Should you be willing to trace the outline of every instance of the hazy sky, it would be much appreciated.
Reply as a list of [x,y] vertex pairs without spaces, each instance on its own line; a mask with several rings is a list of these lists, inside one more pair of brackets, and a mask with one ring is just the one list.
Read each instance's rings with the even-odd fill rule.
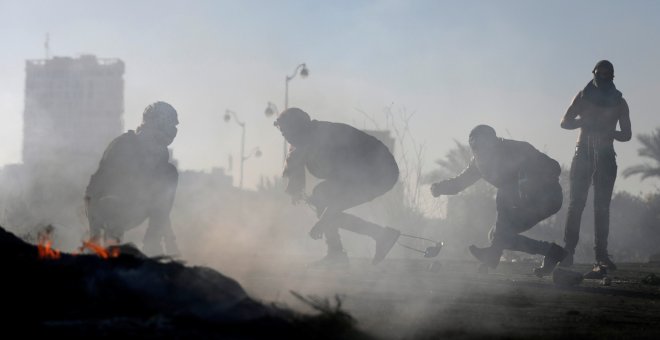
[[[426,144],[426,171],[433,167],[432,161],[444,155],[456,139],[466,142],[469,130],[478,123],[492,124],[502,137],[527,140],[568,167],[578,132],[559,129],[559,122],[573,96],[587,83],[596,60],[609,59],[615,64],[615,82],[629,103],[634,134],[647,133],[660,126],[656,96],[660,95],[660,19],[660,1],[230,1],[0,1],[0,112],[4,120],[0,127],[0,164],[20,162],[25,60],[44,58],[44,35],[49,32],[52,56],[77,56],[83,53],[120,58],[126,63],[125,86],[125,129],[137,127],[144,107],[155,100],[167,100],[179,110],[181,123],[177,139],[172,145],[181,169],[208,169],[215,166],[227,166],[228,154],[238,160],[240,127],[222,121],[225,109],[235,110],[247,124],[247,150],[259,145],[264,157],[246,161],[246,185],[254,187],[261,173],[271,176],[281,172],[282,138],[263,113],[268,100],[284,107],[284,77],[303,61],[310,67],[310,77],[291,81],[290,104],[307,110],[315,118],[349,123],[361,128],[374,128],[359,111],[382,118],[385,106],[416,112],[410,123],[417,140]],[[619,170],[642,161],[637,156],[638,142],[617,143]],[[616,188],[636,192],[656,189],[659,182],[619,178]],[[237,160],[232,173],[238,175]]]

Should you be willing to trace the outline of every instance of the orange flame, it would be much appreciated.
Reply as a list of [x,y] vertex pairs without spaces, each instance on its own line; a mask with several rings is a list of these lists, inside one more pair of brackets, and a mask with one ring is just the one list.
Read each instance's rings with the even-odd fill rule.
[[[38,233],[38,244],[37,246],[39,259],[50,259],[54,260],[62,258],[60,250],[52,248],[52,244],[51,235],[55,229],[51,226],[49,226]],[[103,259],[106,259],[119,257],[120,253],[120,249],[117,247],[110,247],[106,248],[91,240],[89,241],[83,241],[83,245],[79,248],[80,254],[87,249],[91,251]],[[78,253],[73,253],[72,255],[78,255]]]
[[42,244],[41,240],[40,242],[37,246],[38,250],[38,255],[40,259],[47,259],[56,260],[60,258],[61,256],[60,251],[51,247],[52,241],[47,239]]
[[83,244],[80,249],[81,252],[87,249],[92,251],[96,254],[103,259],[114,258],[118,257],[120,254],[119,248],[115,247],[110,248],[106,248],[92,241],[83,241]]
[[60,251],[52,248],[52,244],[51,235],[54,230],[53,226],[47,226],[46,228],[38,233],[38,243],[37,247],[39,259],[50,259],[55,260],[61,257]]

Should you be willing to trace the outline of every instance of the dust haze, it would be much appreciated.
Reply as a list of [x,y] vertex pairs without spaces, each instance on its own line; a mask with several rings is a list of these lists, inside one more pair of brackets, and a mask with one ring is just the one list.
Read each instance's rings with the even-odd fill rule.
[[[660,56],[657,46],[649,47],[647,31],[658,31],[656,20],[641,16],[638,28],[625,28],[638,42],[623,41],[618,30],[628,22],[608,14],[612,22],[587,15],[596,2],[581,5],[565,21],[583,37],[595,35],[578,30],[583,14],[588,25],[601,22],[616,43],[605,49],[600,42],[580,42],[550,28],[533,38],[521,33],[539,13],[525,3],[526,19],[511,14],[517,2],[505,2],[487,19],[482,8],[474,14],[483,21],[469,21],[468,6],[447,2],[412,5],[387,1],[381,4],[337,5],[325,17],[315,9],[288,1],[284,6],[302,18],[298,24],[276,20],[266,15],[275,5],[259,1],[247,4],[199,2],[191,10],[191,19],[176,16],[182,5],[166,2],[164,18],[154,19],[170,34],[175,42],[164,40],[141,20],[150,6],[161,7],[160,2],[127,6],[128,18],[120,21],[122,11],[109,4],[101,16],[107,20],[85,38],[83,33],[96,17],[86,5],[74,12],[86,18],[61,29],[52,17],[45,26],[30,18],[28,32],[11,41],[10,57],[0,57],[0,70],[8,70],[6,83],[0,86],[0,109],[23,126],[1,131],[7,150],[3,153],[0,174],[0,225],[32,243],[46,226],[54,226],[53,247],[73,253],[90,237],[84,202],[85,189],[108,144],[122,133],[138,128],[143,108],[158,100],[169,102],[179,112],[179,134],[170,148],[170,161],[178,167],[179,181],[170,217],[180,251],[176,259],[189,265],[210,267],[237,280],[254,298],[309,310],[290,292],[332,298],[339,295],[346,309],[363,322],[359,326],[385,338],[415,337],[439,325],[457,327],[457,320],[478,319],[483,311],[465,314],[457,307],[493,300],[493,313],[520,314],[520,308],[536,304],[526,285],[504,285],[495,279],[477,282],[476,262],[467,250],[468,245],[488,246],[488,232],[496,219],[495,188],[482,180],[456,196],[431,197],[430,184],[460,174],[472,157],[468,142],[469,129],[480,122],[494,126],[500,137],[527,141],[561,163],[564,203],[560,211],[524,234],[530,237],[562,244],[569,196],[569,169],[577,134],[560,129],[559,122],[574,95],[590,78],[594,61],[610,57],[617,68],[615,82],[631,105],[632,142],[615,144],[619,170],[610,212],[609,252],[617,263],[645,263],[658,253],[660,201],[656,175],[643,180],[637,175],[623,177],[623,170],[642,164],[657,166],[658,154],[638,156],[644,138],[657,137],[657,76],[648,76]],[[345,272],[310,268],[308,264],[325,256],[326,242],[309,238],[308,231],[318,221],[315,211],[304,203],[292,205],[283,176],[283,139],[272,120],[288,105],[304,109],[315,119],[349,124],[380,139],[393,153],[400,170],[399,182],[387,194],[348,211],[366,220],[444,244],[438,256],[431,259],[397,244],[378,267],[369,263],[375,252],[374,240],[349,232],[339,231],[351,264]],[[577,264],[593,262],[593,198],[590,192],[575,256]],[[27,15],[37,3],[0,2],[1,38],[24,28],[7,14]],[[505,251],[498,280],[518,264],[528,269],[542,261],[541,256]],[[121,241],[141,247],[147,224],[126,232]],[[402,237],[398,243],[419,249],[429,246],[427,241]],[[573,5],[551,6],[550,15],[558,20]],[[300,33],[316,21],[334,28],[335,34],[322,33],[318,27]],[[73,1],[50,8],[59,13],[83,3]],[[505,331],[500,324],[483,324],[484,333]],[[320,181],[307,174],[307,193]],[[495,34],[503,37],[505,52],[496,49]],[[296,66],[305,62],[310,73],[302,78]],[[251,25],[230,20],[231,14],[244,17]],[[51,30],[50,46],[42,52],[46,32]],[[214,11],[221,19],[234,26],[217,26]],[[50,65],[54,69],[45,73],[32,70]],[[126,44],[119,42],[129,31],[133,35]],[[274,103],[272,115],[264,113],[270,101]],[[647,12],[660,13],[659,7],[651,4]],[[434,27],[434,14],[444,22]],[[224,120],[223,115],[231,110],[236,115]],[[629,10],[644,12],[636,3]]]

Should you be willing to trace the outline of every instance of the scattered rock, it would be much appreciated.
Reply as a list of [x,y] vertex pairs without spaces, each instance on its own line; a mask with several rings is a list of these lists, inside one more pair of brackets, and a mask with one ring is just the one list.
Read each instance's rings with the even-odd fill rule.
[[653,273],[649,274],[640,281],[645,284],[657,286],[660,285],[660,277],[659,277]]
[[604,286],[610,286],[612,281],[611,278],[606,276],[607,277],[604,277],[601,281],[601,285]]

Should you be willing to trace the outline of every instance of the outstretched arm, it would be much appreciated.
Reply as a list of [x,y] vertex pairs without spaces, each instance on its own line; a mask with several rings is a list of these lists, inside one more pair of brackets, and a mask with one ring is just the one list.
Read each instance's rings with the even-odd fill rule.
[[625,142],[630,140],[632,136],[631,125],[629,114],[629,108],[626,101],[623,99],[623,106],[621,114],[619,118],[619,123],[620,131],[614,131],[614,139],[621,142]]
[[475,162],[474,157],[468,167],[459,175],[453,178],[432,184],[431,188],[431,192],[434,197],[437,197],[441,195],[453,195],[458,193],[475,183],[481,176]]
[[580,94],[578,94],[573,100],[567,111],[561,121],[560,126],[564,129],[572,130],[582,127],[582,120],[578,118],[580,111]]

